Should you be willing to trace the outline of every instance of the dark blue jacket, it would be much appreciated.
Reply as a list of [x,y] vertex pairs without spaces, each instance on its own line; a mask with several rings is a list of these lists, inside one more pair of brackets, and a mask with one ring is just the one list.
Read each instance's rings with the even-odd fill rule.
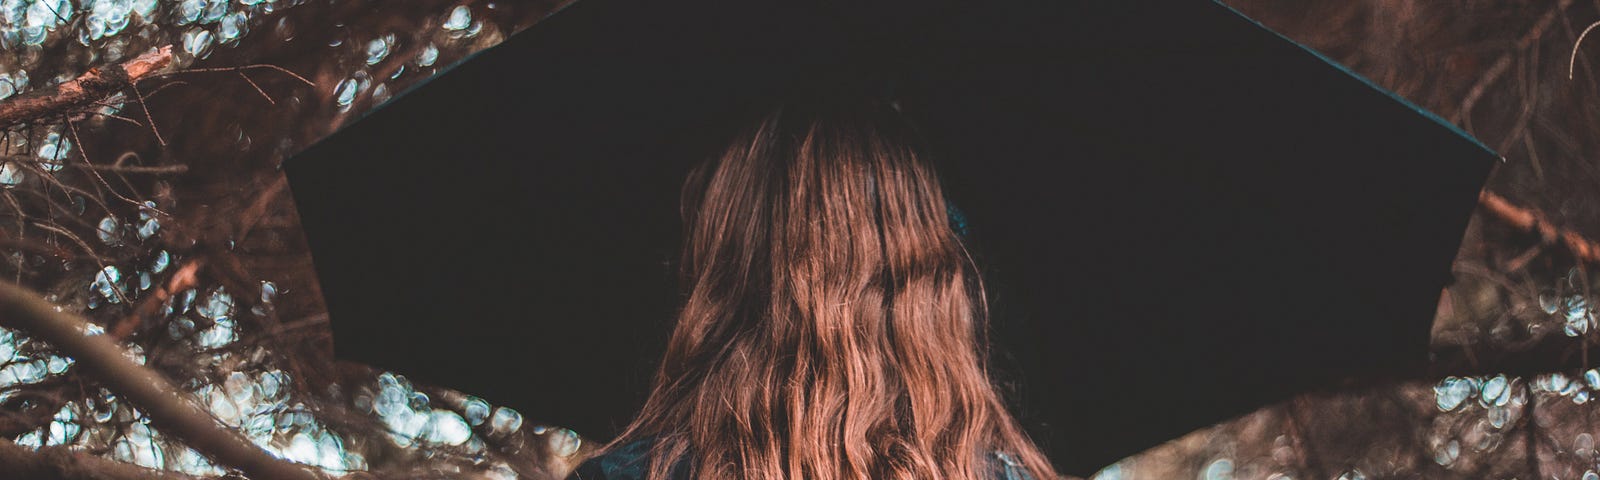
[[[650,463],[646,457],[649,452],[650,442],[642,440],[627,444],[615,450],[588,460],[582,464],[569,476],[567,480],[644,480]],[[994,473],[988,480],[1033,480],[1021,463],[1011,455],[997,451],[992,454]],[[671,480],[689,480],[686,462],[681,462],[673,467],[669,476]]]

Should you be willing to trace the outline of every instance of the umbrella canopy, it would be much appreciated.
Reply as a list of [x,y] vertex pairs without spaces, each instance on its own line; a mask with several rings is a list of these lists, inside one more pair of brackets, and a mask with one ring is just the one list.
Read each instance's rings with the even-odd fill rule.
[[931,142],[950,195],[961,209],[991,290],[998,367],[1013,385],[1017,414],[1064,472],[1081,475],[1186,432],[1338,380],[1386,378],[1423,370],[1433,310],[1480,187],[1496,155],[1466,135],[1222,5],[1209,2],[918,2],[913,5],[619,0],[582,0],[381,108],[290,160],[286,166],[331,313],[337,355],[475,394],[602,440],[613,434],[639,406],[679,301],[673,280],[679,237],[677,192],[688,166],[714,152],[731,128],[794,93],[873,86],[894,97]]

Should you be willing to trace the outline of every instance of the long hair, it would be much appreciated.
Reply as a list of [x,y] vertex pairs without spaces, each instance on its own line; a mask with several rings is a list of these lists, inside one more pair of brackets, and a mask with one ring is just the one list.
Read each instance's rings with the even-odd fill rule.
[[1041,480],[1058,476],[1007,411],[987,372],[987,333],[983,289],[960,238],[951,227],[938,177],[914,147],[913,134],[894,111],[881,104],[852,103],[846,106],[809,104],[782,108],[739,137],[723,154],[696,168],[684,184],[682,206],[685,235],[681,273],[687,296],[643,410],[607,449],[638,440],[651,440],[649,478],[660,479],[685,460],[695,479],[988,479],[997,472],[996,451]]

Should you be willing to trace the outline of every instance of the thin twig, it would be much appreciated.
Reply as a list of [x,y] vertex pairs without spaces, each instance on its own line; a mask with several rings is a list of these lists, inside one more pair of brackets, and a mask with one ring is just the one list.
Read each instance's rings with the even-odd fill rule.
[[284,73],[309,86],[315,86],[315,83],[292,71],[276,65],[266,64],[254,64],[234,67],[220,67],[187,69],[174,71],[150,76],[144,79],[154,79],[168,77],[181,74],[194,73],[221,72],[237,72],[250,69],[271,69]]
[[1502,54],[1485,72],[1471,88],[1463,99],[1460,106],[1451,119],[1452,123],[1461,124],[1470,114],[1474,106],[1486,92],[1489,86],[1493,85],[1504,72],[1508,70],[1515,54],[1524,50],[1543,37],[1544,32],[1555,20],[1558,14],[1566,9],[1570,4],[1572,0],[1562,0],[1557,5],[1538,20],[1535,24],[1524,36],[1520,38],[1515,48]]
[[[1532,117],[1535,102],[1531,101],[1522,102],[1521,108],[1508,134],[1497,144],[1496,152],[1503,152],[1522,137],[1526,133],[1528,125]],[[1537,54],[1529,56],[1525,61],[1530,65],[1526,70],[1537,71]],[[1526,82],[1530,90],[1535,90],[1537,86],[1537,78]],[[1529,92],[1530,99],[1535,96],[1537,92]]]
[[289,332],[305,328],[320,327],[326,326],[329,321],[329,315],[325,313],[321,313],[306,318],[284,323],[269,330],[266,334],[269,336],[275,336],[285,334]]
[[1575,66],[1582,43],[1585,38],[1591,31],[1600,26],[1600,21],[1591,24],[1582,31],[1578,38],[1574,43],[1569,59],[1569,81],[1575,78]]
[[183,81],[174,81],[163,84],[145,94],[144,93],[144,98],[148,99],[165,90],[169,87],[184,85],[188,85],[190,83]]
[[143,127],[143,124],[133,119],[117,115],[95,111],[90,111],[85,114],[91,115],[95,115],[113,119],[122,121],[136,126]]
[[139,89],[136,83],[130,83],[129,86],[134,92],[138,102],[147,119],[148,124],[152,132],[157,139],[159,144],[163,147],[167,145],[158,128],[148,107],[145,95]]
[[265,215],[267,209],[271,204],[287,187],[287,176],[278,176],[280,177],[260,193],[252,204],[240,214],[240,230],[236,233],[237,242],[242,242]]
[[[104,262],[85,241],[68,230],[55,227],[45,223],[34,221],[36,227],[67,236],[76,243],[84,250],[86,254],[95,260],[101,272],[105,271],[107,266]],[[131,300],[117,286],[113,284],[111,289],[122,302],[127,305],[132,305]]]
[[272,97],[265,92],[260,86],[241,71],[240,72],[236,72],[240,78],[244,80],[272,105],[276,104]]
[[[61,225],[58,220],[64,220],[72,222],[78,226],[92,230],[97,228],[97,226],[81,218],[80,213],[76,212],[59,202],[52,200],[49,195],[41,191],[33,189],[18,189],[10,191],[30,194],[40,199],[49,207],[46,211],[48,217],[47,221],[54,225]],[[58,212],[64,215],[58,217],[54,214]]]
[[[165,213],[152,207],[145,205],[142,201],[127,197],[119,192],[113,187],[109,183],[97,170],[91,169],[85,169],[103,185],[112,195],[133,205],[140,208],[148,208],[164,215]],[[69,120],[66,121],[74,140],[79,146],[80,154],[84,159],[86,163],[89,163],[88,156],[74,123]]]
[[[14,195],[7,190],[4,194],[7,201],[13,208],[17,219],[17,228],[16,237],[20,239],[25,235],[26,216],[20,204]],[[15,281],[21,283],[23,273],[26,265],[19,259],[15,276]]]
[[[98,194],[88,192],[80,188],[68,185],[62,182],[52,173],[38,166],[32,162],[15,162],[15,164],[23,167],[45,179],[63,190],[63,197],[67,193],[77,193],[94,202],[106,212],[112,212],[109,204],[104,203]],[[67,200],[70,202],[71,198],[67,196]]]

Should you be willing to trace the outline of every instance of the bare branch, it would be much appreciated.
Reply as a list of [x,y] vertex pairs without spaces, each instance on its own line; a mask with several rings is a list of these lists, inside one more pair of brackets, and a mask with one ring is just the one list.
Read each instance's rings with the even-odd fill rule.
[[1541,39],[1545,31],[1570,4],[1573,0],[1562,0],[1539,19],[1518,41],[1515,48],[1502,54],[1473,85],[1463,99],[1459,108],[1451,118],[1451,123],[1462,124],[1471,120],[1471,112],[1476,104],[1493,84],[1508,70],[1515,55],[1527,49]]
[[240,72],[236,72],[240,78],[244,80],[271,104],[275,105],[276,103],[261,87],[241,71]]
[[1583,262],[1600,265],[1600,245],[1575,231],[1558,227],[1550,222],[1546,217],[1539,212],[1513,205],[1504,198],[1485,190],[1480,193],[1480,204],[1488,214],[1517,228],[1537,234],[1547,243],[1559,242],[1566,246],[1575,258]]
[[1585,28],[1574,43],[1569,59],[1569,80],[1573,79],[1575,75],[1575,67],[1579,51],[1583,41],[1590,32],[1600,26],[1600,22],[1595,22]]
[[[95,260],[100,271],[104,271],[107,267],[103,259],[98,256],[92,247],[79,237],[68,230],[54,226],[47,223],[34,221],[35,226],[42,229],[63,235],[67,237],[83,249],[85,255]],[[113,292],[117,295],[118,299],[125,304],[131,304],[131,300],[118,288],[112,288]],[[0,318],[0,324],[4,324],[5,320]]]
[[50,344],[77,361],[78,367],[144,411],[158,429],[182,439],[189,445],[222,465],[239,469],[253,479],[316,480],[324,477],[307,467],[280,460],[260,448],[240,433],[223,426],[158,373],[125,357],[122,348],[103,335],[87,335],[85,321],[73,315],[59,311],[48,301],[20,286],[7,282],[0,282],[0,325],[20,330]]
[[75,79],[42,89],[20,95],[0,104],[0,128],[9,128],[20,124],[32,122],[67,111],[89,106],[94,102],[111,95],[158,70],[167,66],[171,60],[171,46],[164,46],[154,52],[147,53],[126,62],[101,68],[94,68]]
[[280,177],[260,193],[254,202],[240,215],[239,230],[236,236],[242,241],[265,215],[268,208],[287,187],[287,175]]
[[[58,164],[65,167],[72,167],[105,172],[135,174],[151,174],[155,175],[180,174],[188,171],[188,166],[182,164],[150,166],[111,164],[113,165],[58,161],[49,163]],[[27,162],[37,163],[41,161],[38,157],[23,155],[7,155],[0,157],[0,161]]]
[[[143,208],[149,208],[165,216],[166,213],[143,204],[141,200],[136,200],[128,197],[117,191],[97,170],[91,169],[85,169],[95,178],[113,195],[135,206]],[[81,154],[84,158],[86,163],[93,163],[88,161],[87,151],[83,149],[84,144],[78,135],[78,131],[75,125],[70,119],[66,119],[65,121],[74,140],[79,146]],[[137,196],[137,191],[133,193]]]
[[154,317],[161,305],[178,292],[195,287],[199,284],[197,277],[197,272],[201,264],[200,260],[191,260],[178,269],[172,276],[167,285],[158,287],[137,306],[130,315],[112,325],[108,332],[117,339],[127,339],[136,329],[144,324],[146,318]]
[[[164,139],[161,135],[154,121],[151,113],[148,108],[147,97],[141,92],[136,83],[128,83],[133,91],[142,111],[147,118],[147,122],[152,132],[157,139],[159,144],[163,146],[167,145]],[[158,90],[165,87],[158,87]]]
[[315,86],[315,83],[292,71],[276,65],[266,64],[254,64],[232,67],[194,68],[164,73],[159,75],[151,76],[150,79],[161,78],[180,74],[193,73],[222,72],[240,72],[251,69],[272,69],[283,73],[309,86]]

